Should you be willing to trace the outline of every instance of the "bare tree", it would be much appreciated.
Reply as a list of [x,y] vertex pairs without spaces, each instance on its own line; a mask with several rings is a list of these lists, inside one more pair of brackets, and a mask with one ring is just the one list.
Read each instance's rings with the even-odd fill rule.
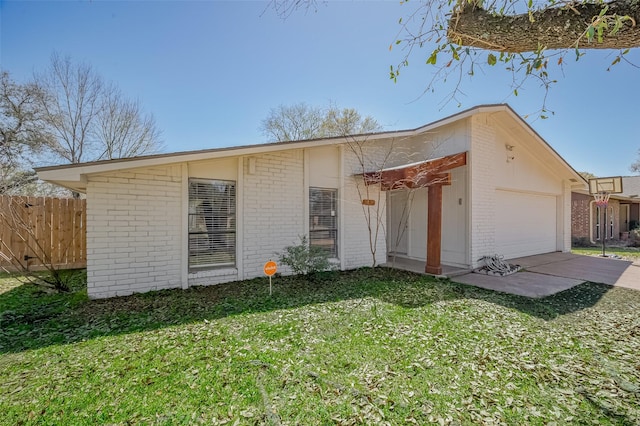
[[265,10],[265,11],[270,8],[274,9],[279,16],[284,19],[288,18],[291,14],[299,10],[302,10],[306,13],[312,11],[317,11],[318,4],[318,0],[270,0]]
[[17,166],[9,165],[0,167],[0,195],[7,194],[14,194],[21,193],[23,189],[37,181],[37,177],[35,172],[22,169]]
[[93,159],[98,151],[97,142],[94,137],[94,128],[97,117],[101,111],[104,86],[102,78],[87,64],[74,64],[69,57],[62,57],[54,53],[51,58],[50,66],[46,71],[36,76],[36,82],[41,90],[47,95],[43,97],[40,107],[45,115],[46,121],[54,133],[56,140],[53,150],[56,154],[70,163],[80,163],[88,157]]
[[314,139],[315,138],[332,137],[376,132],[382,130],[382,126],[371,116],[362,117],[357,110],[350,108],[341,109],[331,103],[328,108],[312,107],[304,103],[300,103],[289,106],[280,105],[276,108],[271,109],[267,118],[262,121],[260,129],[269,141],[273,142]]
[[115,85],[106,83],[100,75],[88,64],[73,62],[70,57],[63,57],[53,53],[49,68],[44,72],[36,75],[36,83],[44,95],[40,107],[45,115],[46,122],[56,137],[53,152],[71,164],[91,160],[121,158],[157,152],[161,149],[160,133],[152,115],[143,113],[139,102],[126,99]]
[[112,87],[105,94],[104,104],[97,117],[97,134],[102,150],[97,159],[111,159],[132,157],[157,152],[161,149],[160,132],[157,127],[153,115],[142,113],[139,101],[132,101],[124,98],[118,89]]
[[371,116],[362,117],[358,111],[352,108],[345,108],[341,109],[335,106],[331,106],[326,112],[321,131],[321,137],[328,137],[372,133],[382,131],[382,126]]
[[270,142],[290,141],[312,139],[318,137],[321,131],[324,118],[323,112],[321,108],[309,106],[303,102],[289,106],[281,105],[271,109],[268,115],[261,123],[260,129]]
[[[639,158],[630,166],[630,170],[634,173],[636,173],[640,174],[640,158]],[[640,152],[639,150],[639,154],[640,156]]]
[[[372,267],[377,267],[378,240],[380,236],[385,234],[386,212],[386,195],[383,191],[381,179],[377,182],[364,178],[369,173],[381,173],[387,166],[394,151],[395,139],[384,146],[379,146],[366,138],[363,139],[347,136],[347,146],[352,160],[351,169],[358,198],[360,202],[367,230],[369,247],[372,258]],[[389,247],[394,243],[388,241]]]
[[23,185],[31,182],[34,178],[33,173],[29,173],[24,169],[30,164],[30,160],[34,153],[40,152],[46,147],[52,144],[53,138],[47,130],[43,117],[38,107],[42,94],[34,84],[20,84],[13,81],[8,73],[0,70],[0,194],[18,189]]
[[588,181],[590,179],[598,177],[594,174],[590,172],[586,171],[582,171],[578,173],[584,178],[584,179]]

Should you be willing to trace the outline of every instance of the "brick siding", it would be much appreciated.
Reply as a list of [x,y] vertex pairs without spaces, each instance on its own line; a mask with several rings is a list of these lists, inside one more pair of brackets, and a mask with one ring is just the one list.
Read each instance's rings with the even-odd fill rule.
[[87,191],[87,260],[88,294],[91,299],[127,295],[137,292],[181,287],[181,192],[181,180],[179,168],[168,166],[89,177]]

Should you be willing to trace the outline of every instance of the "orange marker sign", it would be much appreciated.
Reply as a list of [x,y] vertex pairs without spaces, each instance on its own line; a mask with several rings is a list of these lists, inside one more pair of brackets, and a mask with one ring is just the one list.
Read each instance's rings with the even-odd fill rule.
[[277,271],[277,266],[276,262],[270,260],[270,261],[266,262],[263,268],[264,273],[269,277],[269,294],[272,295],[272,277]]
[[266,262],[263,269],[265,274],[266,275],[270,277],[274,275],[277,271],[277,266],[276,262],[272,261],[267,261],[269,262]]

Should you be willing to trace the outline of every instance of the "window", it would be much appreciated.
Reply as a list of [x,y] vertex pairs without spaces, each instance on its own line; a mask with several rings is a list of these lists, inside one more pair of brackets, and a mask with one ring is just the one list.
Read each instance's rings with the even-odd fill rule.
[[[601,240],[601,230],[605,239],[613,239],[614,231],[614,208],[610,207],[602,209],[600,206],[596,206],[596,215],[595,222],[596,236],[596,240]],[[602,231],[601,229],[601,216],[604,212],[605,217],[603,221]]]
[[613,207],[609,207],[609,216],[610,220],[609,233],[609,239],[613,239],[614,229],[614,209]]
[[309,191],[309,245],[320,247],[326,250],[330,257],[337,258],[337,235],[338,231],[337,224],[337,189],[324,189],[311,187]]
[[596,240],[600,240],[601,236],[600,235],[600,222],[601,208],[598,206],[596,206]]
[[188,220],[189,246],[189,270],[226,266],[234,266],[236,257],[236,220],[235,215],[236,201],[235,181],[189,179],[189,216]]

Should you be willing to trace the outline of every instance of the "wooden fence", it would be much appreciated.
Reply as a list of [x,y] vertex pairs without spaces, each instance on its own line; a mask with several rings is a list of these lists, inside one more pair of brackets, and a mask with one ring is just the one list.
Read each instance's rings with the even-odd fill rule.
[[86,268],[86,200],[62,198],[10,196],[0,195],[0,269],[17,270],[25,268],[33,270],[43,269],[45,263],[62,269]]

